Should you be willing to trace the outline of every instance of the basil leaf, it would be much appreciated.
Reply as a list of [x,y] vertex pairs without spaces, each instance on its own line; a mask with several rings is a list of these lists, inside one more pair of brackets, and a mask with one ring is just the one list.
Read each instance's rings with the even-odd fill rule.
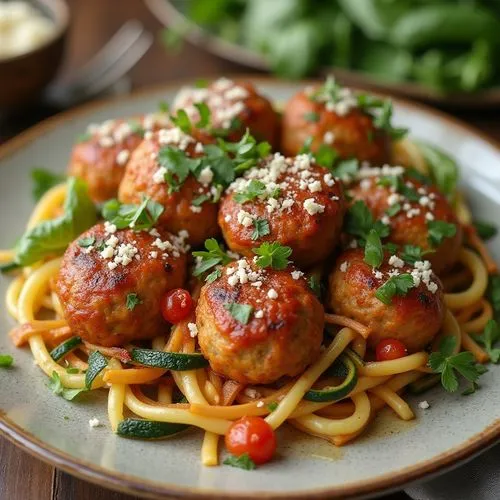
[[253,307],[249,305],[245,304],[231,303],[225,303],[224,307],[231,315],[237,321],[242,324],[247,324],[253,311]]
[[31,176],[33,184],[32,194],[35,201],[38,201],[48,190],[57,185],[65,181],[66,176],[59,174],[54,173],[42,168],[36,168],[31,171]]

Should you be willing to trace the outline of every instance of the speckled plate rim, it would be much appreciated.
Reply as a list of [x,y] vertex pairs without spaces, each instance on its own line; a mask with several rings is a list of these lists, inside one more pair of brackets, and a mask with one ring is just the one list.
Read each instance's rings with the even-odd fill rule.
[[[150,498],[166,498],[206,500],[255,500],[255,494],[249,493],[238,494],[215,490],[180,487],[172,484],[160,483],[125,474],[115,473],[86,461],[79,460],[42,441],[7,418],[0,408],[0,433],[17,446],[34,456],[71,474],[99,485],[124,492]],[[385,474],[373,479],[329,488],[313,489],[295,494],[263,493],[259,491],[259,497],[268,500],[301,499],[321,500],[337,498],[347,499],[368,495],[376,495],[423,478],[428,475],[437,475],[485,450],[500,440],[500,419],[496,419],[494,423],[461,444],[431,459],[422,461],[393,473]],[[113,103],[139,100],[150,93],[157,93],[162,90],[171,91],[194,80],[190,78],[162,85],[158,85],[135,92],[131,95],[94,102],[62,113],[46,120],[22,133],[0,146],[0,161],[15,153],[35,139],[56,128],[69,119],[87,114]],[[500,155],[500,144],[485,134],[457,119],[425,105],[384,94],[395,102],[410,110],[414,109],[424,113],[438,120],[447,126],[476,137],[492,146]],[[258,85],[279,86],[287,85],[289,82],[275,78],[257,77],[253,75],[230,75],[233,79],[250,80]],[[306,80],[303,85],[315,83],[315,80]],[[378,91],[373,94],[385,95]]]

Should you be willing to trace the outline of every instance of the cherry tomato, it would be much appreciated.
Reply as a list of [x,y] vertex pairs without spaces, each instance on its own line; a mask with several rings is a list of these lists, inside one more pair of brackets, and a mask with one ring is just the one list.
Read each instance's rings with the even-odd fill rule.
[[192,310],[193,306],[193,301],[190,294],[187,290],[180,288],[174,289],[166,293],[161,300],[161,311],[165,320],[173,324],[175,324],[186,318]]
[[268,462],[272,457],[276,448],[276,437],[272,428],[263,418],[254,416],[241,418],[233,423],[225,435],[225,441],[226,447],[230,453],[236,456],[240,456],[247,453],[254,463],[261,464]]
[[377,361],[385,361],[397,359],[405,356],[408,354],[406,346],[400,341],[396,339],[390,338],[381,340],[376,347],[376,357]]

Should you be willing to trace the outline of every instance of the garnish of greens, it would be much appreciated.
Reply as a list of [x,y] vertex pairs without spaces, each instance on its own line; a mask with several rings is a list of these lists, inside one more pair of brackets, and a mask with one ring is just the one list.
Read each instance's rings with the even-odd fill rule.
[[12,366],[14,360],[12,356],[8,354],[0,354],[0,367],[5,368]]
[[485,367],[476,363],[473,355],[470,351],[465,351],[453,354],[457,342],[455,336],[444,336],[439,347],[439,351],[431,353],[428,363],[429,367],[436,373],[441,374],[441,383],[445,390],[449,392],[454,392],[458,390],[459,386],[459,375],[471,383],[471,387],[462,394],[466,395],[471,394],[477,387],[477,381],[481,375],[486,371]]
[[69,401],[73,401],[72,400],[81,393],[87,391],[87,388],[73,389],[67,388],[63,386],[62,382],[59,375],[56,371],[53,371],[51,376],[48,382],[48,386],[54,394],[60,396]]
[[400,251],[400,258],[408,264],[413,265],[418,261],[424,261],[426,255],[433,252],[431,251],[425,251],[420,247],[412,245],[404,245],[401,253]]
[[232,303],[225,303],[224,308],[230,313],[233,318],[241,324],[246,325],[250,319],[253,311],[253,307],[247,304],[239,304],[234,302]]
[[311,274],[311,275],[308,280],[308,284],[313,293],[314,293],[319,300],[321,300],[322,294],[320,279],[318,275],[316,274]]
[[253,220],[253,224],[254,228],[251,237],[252,240],[257,240],[262,237],[270,234],[270,232],[269,223],[267,219],[261,218],[257,218]]
[[204,245],[206,250],[204,251],[195,251],[191,254],[197,259],[197,263],[193,273],[194,276],[199,276],[211,270],[211,273],[207,276],[206,281],[211,282],[220,277],[220,271],[214,268],[220,265],[225,265],[229,263],[233,260],[221,247],[215,238],[210,238],[205,241]]
[[48,190],[57,185],[60,184],[66,180],[66,176],[59,174],[54,173],[42,168],[34,168],[31,172],[32,186],[32,194],[35,201],[39,201],[40,199]]
[[479,221],[477,220],[472,223],[478,235],[482,240],[486,241],[494,237],[498,232],[497,227],[491,223],[484,221]]
[[227,465],[245,470],[253,470],[257,467],[255,464],[246,452],[238,457],[232,455],[225,459],[223,463],[225,465]]
[[375,293],[375,297],[385,304],[390,305],[394,296],[403,296],[407,294],[409,290],[415,286],[413,278],[409,273],[403,273],[399,275],[390,277],[384,284],[379,287]]
[[388,236],[390,232],[390,228],[379,220],[375,221],[372,214],[366,204],[362,201],[358,200],[349,208],[346,219],[345,226],[346,232],[351,235],[357,237],[357,240],[360,245],[364,246],[369,234],[374,230],[378,235],[380,239]]
[[258,256],[256,263],[258,266],[264,268],[269,267],[276,270],[281,270],[286,268],[289,263],[288,257],[290,257],[292,250],[290,247],[281,245],[277,242],[270,243],[264,242],[257,248],[252,249],[253,253]]
[[384,257],[384,253],[380,237],[375,229],[371,229],[367,237],[365,245],[364,260],[365,262],[374,268],[378,268],[382,264]]
[[165,146],[160,149],[158,156],[159,165],[166,170],[165,181],[168,185],[170,193],[179,190],[187,178],[192,173],[197,179],[205,168],[210,168],[213,174],[213,183],[221,191],[231,183],[236,177],[246,170],[256,165],[259,161],[270,153],[271,147],[266,141],[258,143],[252,135],[247,131],[240,141],[233,143],[219,138],[217,144],[204,145],[204,156],[197,158],[191,158],[182,150],[169,146]]
[[489,320],[482,334],[477,336],[475,336],[475,340],[482,344],[490,358],[491,362],[496,364],[500,362],[500,348],[495,348],[494,346],[500,338],[500,328],[496,320]]
[[96,223],[97,215],[95,207],[88,194],[87,188],[84,182],[75,178],[69,178],[67,182],[67,196],[63,208],[63,214],[55,219],[43,221],[27,231],[20,239],[16,247],[15,263],[21,266],[30,265],[48,256],[62,254],[71,242],[90,227]]
[[444,222],[446,221],[435,220],[433,221],[427,221],[428,234],[428,238],[429,242],[433,247],[437,247],[442,243],[445,238],[450,238],[455,236],[457,228],[455,224]]
[[135,230],[147,230],[153,228],[164,210],[163,206],[148,197],[143,196],[140,205],[132,204],[124,204],[115,199],[110,200],[105,203],[102,208],[102,215],[104,219],[115,225],[118,229],[131,228]]
[[85,375],[85,385],[86,389],[90,390],[95,379],[108,364],[107,359],[98,351],[92,351],[88,358],[88,368]]
[[131,311],[134,310],[137,305],[142,304],[142,301],[137,294],[138,293],[128,293],[126,299],[126,305],[127,309]]
[[[446,0],[420,1],[340,0],[336,2],[305,2],[298,0],[253,0],[245,3],[240,0],[223,0],[216,9],[212,0],[189,0],[183,10],[191,21],[230,42],[242,45],[262,55],[275,73],[281,76],[299,78],[315,73],[327,66],[353,69],[370,75],[380,81],[391,83],[414,81],[439,93],[454,92],[473,92],[479,89],[497,86],[500,82],[500,62],[496,56],[500,30],[499,8],[496,2],[489,0],[479,0],[472,2],[450,2]],[[171,46],[195,27],[182,24],[172,30],[167,30],[165,36]]]

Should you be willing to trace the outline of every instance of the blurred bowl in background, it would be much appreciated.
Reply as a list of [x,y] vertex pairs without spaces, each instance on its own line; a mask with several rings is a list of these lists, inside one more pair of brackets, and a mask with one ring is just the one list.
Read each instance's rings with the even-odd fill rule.
[[64,50],[65,41],[69,23],[69,10],[64,0],[33,0],[28,2],[43,15],[51,20],[54,24],[54,29],[47,39],[27,52],[0,59],[0,110],[5,111],[25,106],[36,99],[45,87],[54,77],[61,63]]
[[[336,67],[323,67],[315,73],[324,76],[333,73],[339,81],[348,86],[360,87],[375,91],[381,91],[399,96],[412,98],[446,108],[471,109],[486,109],[500,106],[500,87],[486,88],[471,93],[459,92],[441,93],[419,83],[410,81],[400,82],[393,82],[385,81],[375,76],[359,70]],[[209,31],[189,18],[179,7],[188,5],[182,2],[167,0],[143,0],[149,9],[162,24],[175,33],[180,33],[184,39],[196,46],[221,58],[235,63],[242,67],[250,68],[262,72],[271,72],[272,68],[264,56],[256,51],[242,45],[225,39]]]

